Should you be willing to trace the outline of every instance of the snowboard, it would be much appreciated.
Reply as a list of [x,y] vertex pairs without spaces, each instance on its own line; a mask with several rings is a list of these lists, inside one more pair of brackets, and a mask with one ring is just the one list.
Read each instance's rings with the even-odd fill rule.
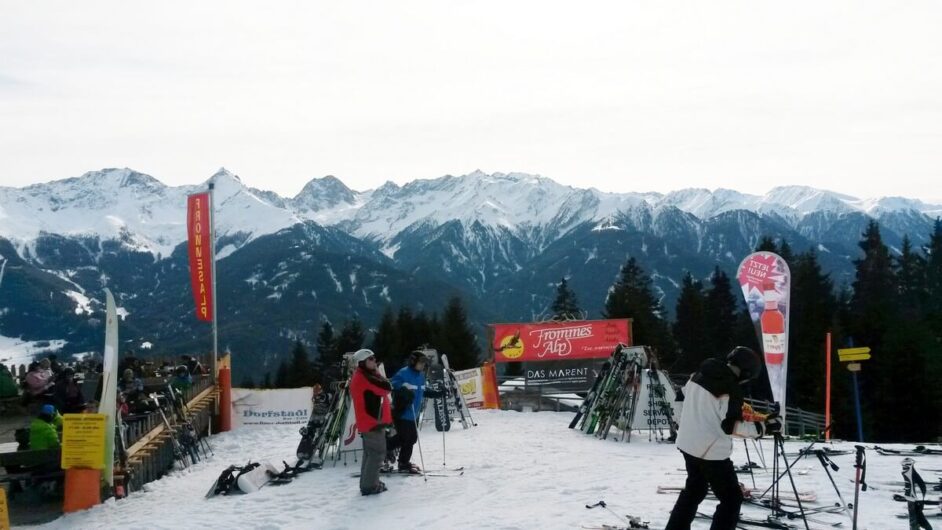
[[[447,392],[443,392],[441,396],[433,398],[433,403],[435,427],[438,432],[449,431],[451,426],[450,414],[448,409]],[[445,376],[444,367],[440,364],[433,364],[429,369],[429,383],[444,391],[445,389]]]
[[261,462],[258,466],[246,472],[240,474],[236,479],[236,485],[241,492],[246,493],[253,493],[258,491],[264,486],[271,481],[273,477],[279,474],[281,471],[268,462]]

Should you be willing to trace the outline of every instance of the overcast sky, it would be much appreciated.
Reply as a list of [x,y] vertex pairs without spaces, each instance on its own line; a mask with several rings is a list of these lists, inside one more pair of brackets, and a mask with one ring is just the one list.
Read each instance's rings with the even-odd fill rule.
[[200,182],[224,165],[249,185],[294,196],[309,179],[333,173],[355,190],[473,170],[538,173],[565,184],[611,191],[668,191],[687,187],[728,188],[760,194],[777,185],[804,184],[860,196],[899,195],[942,201],[942,6],[938,1],[671,1],[563,2],[545,1],[245,2],[11,1],[0,3],[0,185],[16,186],[72,176],[103,167],[132,167],[173,185]]

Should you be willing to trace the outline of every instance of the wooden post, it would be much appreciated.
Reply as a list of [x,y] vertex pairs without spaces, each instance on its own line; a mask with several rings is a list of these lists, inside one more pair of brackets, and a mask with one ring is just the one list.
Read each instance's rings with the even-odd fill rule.
[[231,413],[231,373],[229,361],[231,360],[231,355],[225,358],[225,362],[221,364],[217,378],[219,393],[219,428],[220,432],[225,432],[230,431],[232,422]]

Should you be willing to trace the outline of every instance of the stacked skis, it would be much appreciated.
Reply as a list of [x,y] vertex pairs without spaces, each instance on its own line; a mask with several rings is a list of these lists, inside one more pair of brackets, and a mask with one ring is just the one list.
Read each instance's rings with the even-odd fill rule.
[[[659,370],[653,353],[645,346],[631,347],[619,345],[603,366],[586,397],[569,426],[602,439],[607,439],[613,426],[621,430],[621,439],[630,441],[631,431],[643,429],[661,439],[673,439],[676,427],[672,407],[674,391],[665,374]],[[664,427],[669,431],[669,437],[665,436]]]

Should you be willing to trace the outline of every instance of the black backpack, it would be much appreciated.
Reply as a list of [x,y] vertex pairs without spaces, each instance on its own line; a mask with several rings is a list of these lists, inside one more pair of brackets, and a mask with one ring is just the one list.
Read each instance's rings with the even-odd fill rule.
[[392,395],[393,399],[392,414],[394,419],[399,419],[403,414],[412,404],[415,394],[413,391],[403,386],[393,391]]

